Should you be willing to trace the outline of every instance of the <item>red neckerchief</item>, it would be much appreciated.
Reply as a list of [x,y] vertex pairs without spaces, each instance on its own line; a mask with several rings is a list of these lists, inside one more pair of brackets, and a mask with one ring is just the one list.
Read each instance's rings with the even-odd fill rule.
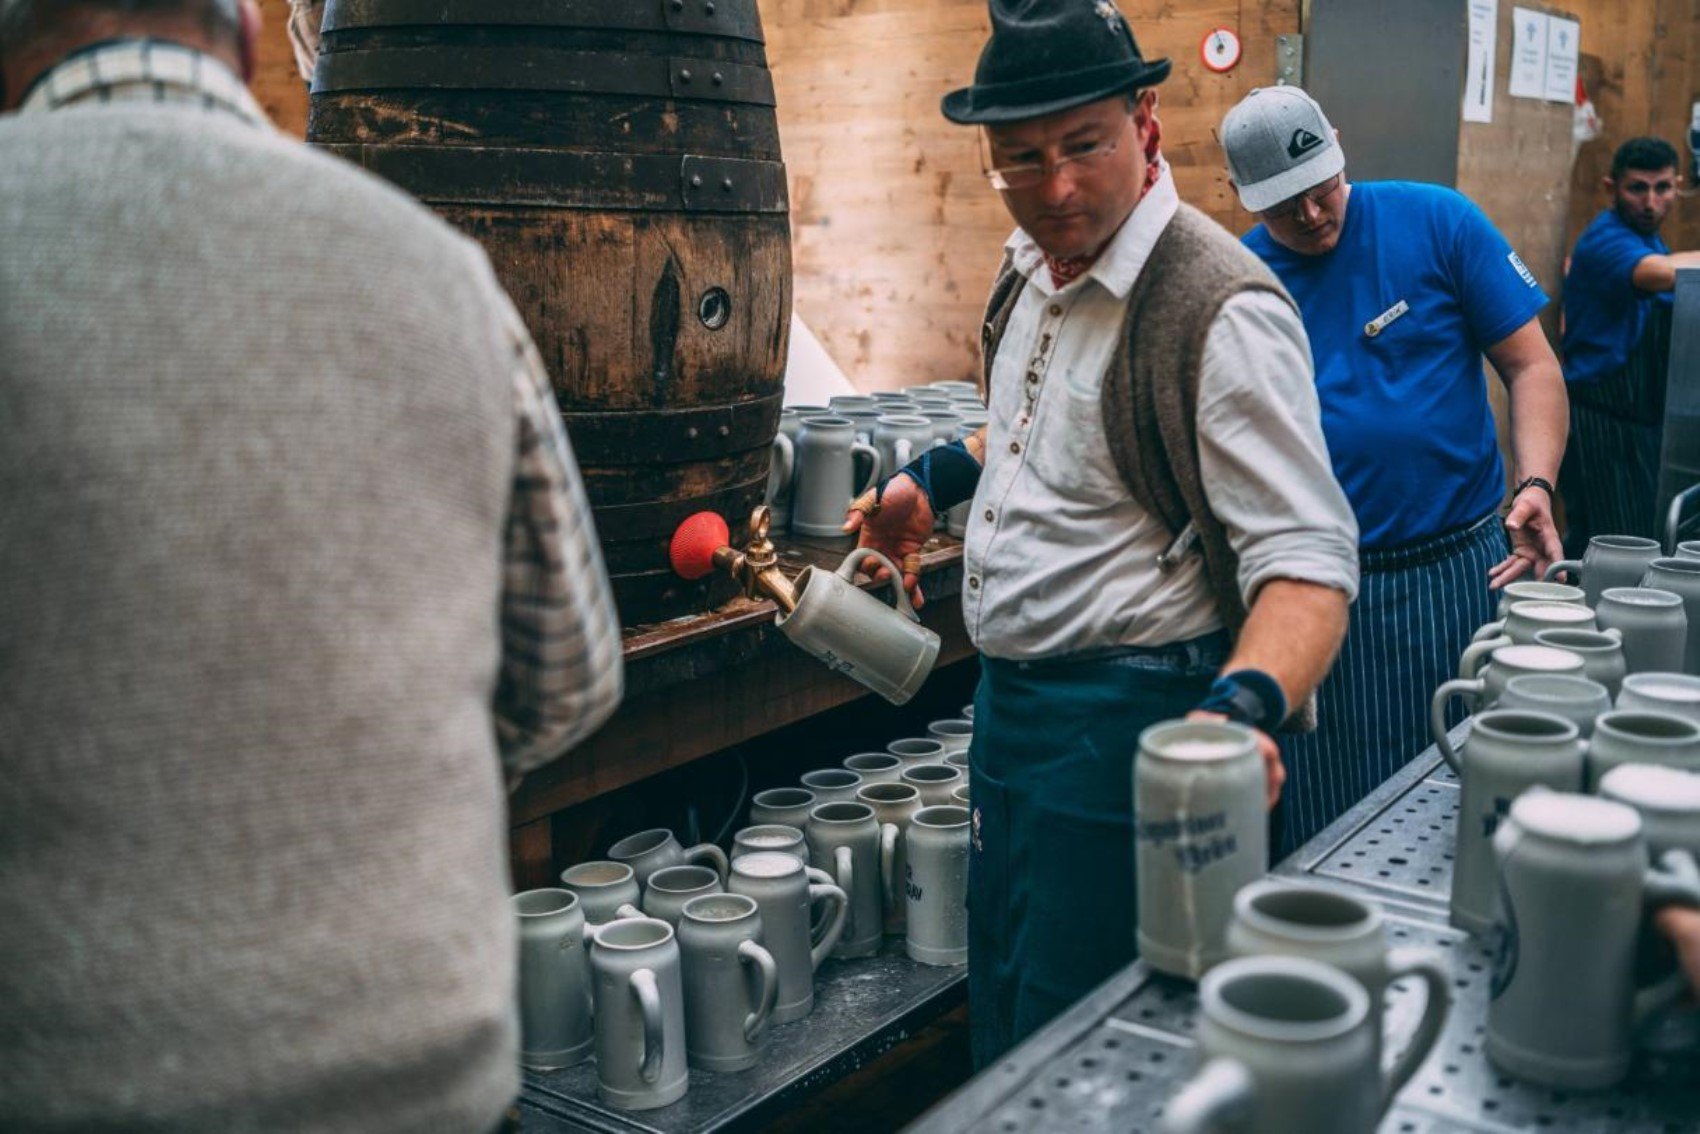
[[[1060,290],[1088,271],[1100,256],[1107,242],[1091,253],[1076,257],[1058,258],[1043,253],[1044,263],[1050,272],[1054,288]],[[1141,190],[1140,199],[1153,188],[1160,175],[1160,124],[1153,118],[1146,148],[1147,165],[1144,184]]]

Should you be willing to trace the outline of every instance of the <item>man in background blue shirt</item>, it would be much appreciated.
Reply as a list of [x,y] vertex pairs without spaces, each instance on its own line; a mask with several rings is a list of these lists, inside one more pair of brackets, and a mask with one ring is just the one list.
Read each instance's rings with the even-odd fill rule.
[[[1490,591],[1529,572],[1537,577],[1560,552],[1550,500],[1568,429],[1562,375],[1536,317],[1548,301],[1531,272],[1477,207],[1453,190],[1410,182],[1348,183],[1337,137],[1318,104],[1298,87],[1256,89],[1227,115],[1221,131],[1230,173],[1243,205],[1263,222],[1243,238],[1285,284],[1300,308],[1311,343],[1326,440],[1334,469],[1360,523],[1360,591],[1341,656],[1319,694],[1320,728],[1282,744],[1289,775],[1277,829],[1276,853],[1288,853],[1358,801],[1429,744],[1428,705],[1431,691],[1450,675],[1476,627],[1492,618]],[[1516,488],[1503,526],[1496,515],[1507,485],[1481,365],[1485,353],[1509,389]]]
[[1573,442],[1560,475],[1568,518],[1567,545],[1578,555],[1593,534],[1621,534],[1657,537],[1656,494],[1658,461],[1662,440],[1672,292],[1677,268],[1700,266],[1700,252],[1673,253],[1658,233],[1672,206],[1679,183],[1676,149],[1660,138],[1633,138],[1618,148],[1605,184],[1613,203],[1590,223],[1576,244],[1563,285],[1564,333],[1564,373],[1570,395]]

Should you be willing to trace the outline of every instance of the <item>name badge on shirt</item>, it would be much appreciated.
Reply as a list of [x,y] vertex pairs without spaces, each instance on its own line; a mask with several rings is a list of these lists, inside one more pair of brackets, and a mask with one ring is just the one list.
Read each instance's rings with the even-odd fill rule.
[[1366,324],[1364,328],[1364,334],[1370,338],[1376,337],[1389,325],[1404,315],[1410,310],[1406,301],[1400,300],[1390,308]]

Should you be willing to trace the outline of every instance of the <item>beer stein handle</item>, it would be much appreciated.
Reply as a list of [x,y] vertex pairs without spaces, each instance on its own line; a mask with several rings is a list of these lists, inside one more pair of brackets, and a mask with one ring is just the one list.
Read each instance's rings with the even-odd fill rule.
[[1229,1058],[1217,1058],[1210,1061],[1172,1097],[1164,1110],[1162,1128],[1164,1134],[1209,1134],[1220,1129],[1235,1129],[1249,1117],[1255,1100],[1255,1080],[1242,1062]]
[[876,448],[866,442],[858,440],[852,446],[852,454],[865,456],[870,461],[870,471],[861,485],[853,491],[852,498],[858,497],[872,489],[881,478],[883,470],[883,458]]
[[752,940],[745,940],[739,945],[738,954],[743,963],[755,966],[758,974],[759,985],[755,1010],[747,1016],[743,1026],[743,1035],[747,1043],[755,1044],[764,1032],[776,1002],[778,987],[778,976],[776,963],[770,952]]
[[1579,560],[1561,560],[1551,564],[1543,576],[1546,581],[1555,581],[1560,574],[1568,572],[1580,578],[1583,567],[1583,562]]
[[880,862],[884,899],[888,906],[894,907],[899,904],[896,888],[899,882],[895,877],[895,870],[897,843],[901,836],[898,826],[888,823],[881,826],[880,855]]
[[1391,950],[1388,955],[1389,980],[1397,980],[1408,976],[1423,980],[1427,988],[1423,1015],[1408,1047],[1393,1065],[1385,1071],[1382,1107],[1384,1113],[1426,1058],[1439,1037],[1451,1006],[1451,975],[1444,958],[1436,949],[1407,947]]
[[1463,679],[1475,678],[1485,660],[1498,648],[1512,644],[1511,638],[1500,635],[1471,643],[1460,656],[1459,677]]
[[618,921],[649,917],[637,907],[629,903],[625,903],[618,908],[612,921]]
[[844,931],[849,909],[849,902],[847,892],[835,885],[814,884],[809,887],[809,899],[812,910],[814,903],[825,900],[833,904],[832,913],[820,921],[818,928],[811,925],[811,966],[816,970],[838,943]]
[[[1644,903],[1649,912],[1667,905],[1681,905],[1700,909],[1700,871],[1693,856],[1687,850],[1673,849],[1665,853],[1645,877]],[[1639,1029],[1650,1019],[1679,1000],[1688,988],[1686,974],[1679,964],[1677,971],[1651,986],[1636,992],[1633,1011],[1634,1026]]]
[[888,571],[896,609],[912,621],[919,621],[919,617],[912,608],[902,585],[902,571],[884,554],[871,547],[859,547],[849,553],[836,573],[847,582],[852,581],[855,573],[868,560],[873,560]]
[[793,480],[795,468],[795,447],[790,437],[780,433],[775,436],[770,467],[769,487],[764,501],[771,505],[787,492]]
[[1448,701],[1454,694],[1466,697],[1473,712],[1475,701],[1485,694],[1485,682],[1479,679],[1453,679],[1444,683],[1436,689],[1431,704],[1431,727],[1435,743],[1447,765],[1456,773],[1462,776],[1461,764],[1448,734],[1445,719]]
[[729,875],[729,864],[726,854],[717,846],[711,843],[704,843],[692,847],[684,852],[684,857],[687,862],[703,861],[717,871],[722,887],[726,886]]
[[1505,627],[1505,619],[1499,619],[1482,625],[1472,636],[1471,643],[1483,641],[1489,638],[1503,636]]
[[642,968],[632,973],[629,979],[630,986],[638,999],[643,1019],[643,1051],[639,1071],[642,1081],[652,1085],[660,1078],[665,1052],[665,1038],[659,991],[653,970]]
[[834,852],[834,873],[837,886],[846,895],[846,914],[844,932],[855,933],[854,911],[849,900],[854,893],[855,874],[852,850],[847,846],[838,846]]

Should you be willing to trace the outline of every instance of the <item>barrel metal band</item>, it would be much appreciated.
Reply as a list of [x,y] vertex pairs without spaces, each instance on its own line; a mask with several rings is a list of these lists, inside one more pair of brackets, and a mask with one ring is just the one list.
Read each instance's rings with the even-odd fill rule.
[[334,143],[319,147],[394,183],[427,203],[700,213],[787,213],[788,199],[783,163],[712,157],[450,146],[396,146]]
[[324,52],[319,58],[312,86],[313,95],[352,91],[398,89],[457,89],[546,91],[679,99],[775,106],[772,73],[766,68],[697,57],[621,54],[609,52],[575,51],[533,46],[435,46]]
[[330,0],[325,12],[323,31],[329,33],[360,28],[461,25],[560,27],[599,30],[672,32],[718,36],[764,42],[756,0]]
[[629,540],[669,538],[683,520],[700,511],[714,511],[726,516],[748,515],[750,498],[759,501],[764,492],[768,477],[765,473],[760,477],[717,491],[675,501],[660,501],[629,505],[592,508],[599,538],[610,543]]
[[714,459],[764,446],[775,434],[783,400],[783,392],[766,398],[729,405],[621,413],[562,412],[577,460],[584,465],[611,466]]

